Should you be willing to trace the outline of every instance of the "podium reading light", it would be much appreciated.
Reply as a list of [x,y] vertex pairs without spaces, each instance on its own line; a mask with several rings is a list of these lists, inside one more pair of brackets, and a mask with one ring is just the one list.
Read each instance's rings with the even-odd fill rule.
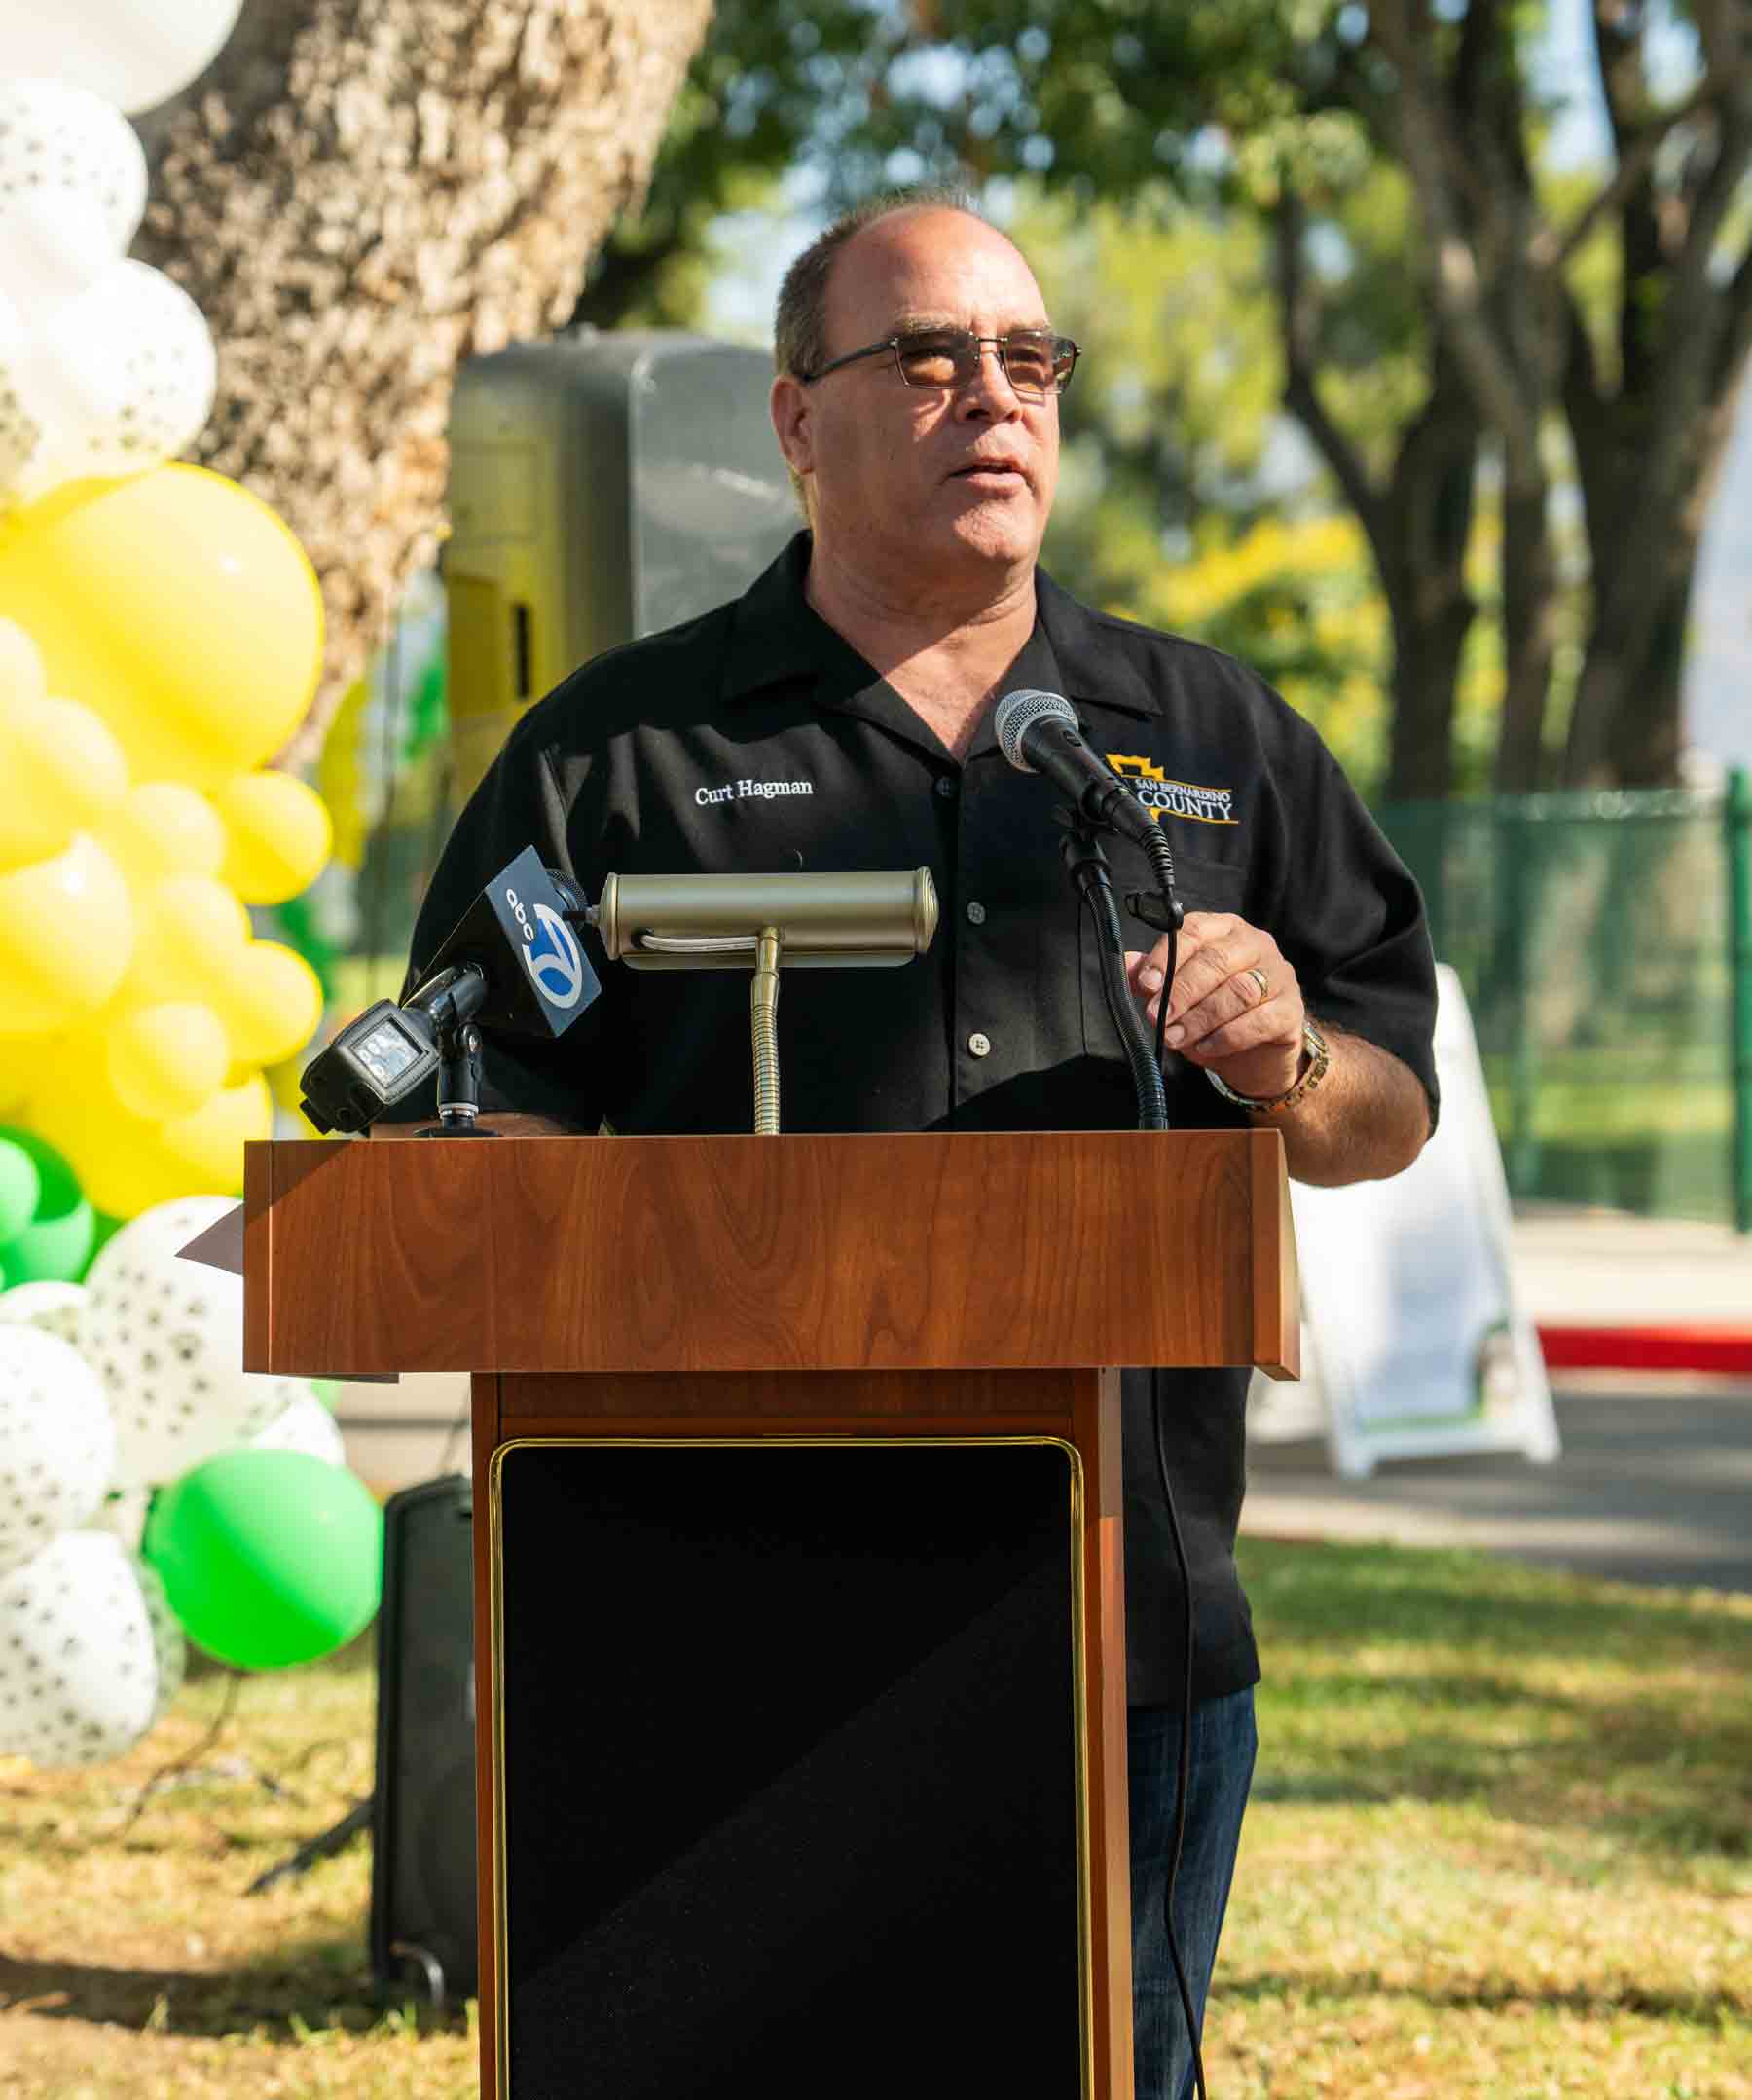
[[778,1134],[780,1095],[776,1018],[781,968],[879,967],[901,965],[928,949],[937,924],[937,901],[929,867],[906,871],[782,874],[607,875],[599,903],[588,913],[608,957],[636,970],[751,969],[750,1013],[756,1134]]

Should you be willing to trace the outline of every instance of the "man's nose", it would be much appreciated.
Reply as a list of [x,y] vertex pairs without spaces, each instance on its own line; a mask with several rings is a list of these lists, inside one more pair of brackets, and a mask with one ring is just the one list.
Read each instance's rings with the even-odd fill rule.
[[1021,399],[1010,382],[997,341],[984,341],[977,346],[979,361],[976,372],[964,383],[958,397],[958,407],[972,404],[989,407],[1005,416],[1020,411]]

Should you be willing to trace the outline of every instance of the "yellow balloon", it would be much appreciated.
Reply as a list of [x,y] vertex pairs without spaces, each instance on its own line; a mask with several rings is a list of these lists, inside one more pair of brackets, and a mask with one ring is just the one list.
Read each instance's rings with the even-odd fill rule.
[[370,690],[368,682],[362,678],[347,689],[325,736],[316,773],[319,791],[334,827],[333,857],[354,873],[361,866],[367,827],[360,750]]
[[222,1006],[228,980],[251,936],[247,912],[233,893],[216,878],[190,874],[166,876],[139,887],[139,938],[123,991],[129,1003],[152,1004],[167,1000]]
[[0,528],[0,613],[27,624],[55,689],[75,694],[101,714],[120,737],[137,779],[181,778],[203,788],[264,763],[285,743],[307,711],[320,671],[323,624],[316,576],[296,538],[273,510],[237,483],[190,464],[169,464],[122,481],[72,483],[17,511]]
[[220,1088],[195,1114],[160,1125],[157,1146],[167,1170],[179,1180],[178,1194],[242,1192],[244,1168],[243,1146],[247,1141],[264,1140],[273,1135],[274,1114],[271,1091],[259,1071],[240,1083]]
[[45,1073],[57,1071],[61,1037],[54,1034],[0,1036],[0,1116],[8,1119],[41,1083]]
[[56,697],[16,700],[0,714],[0,867],[16,867],[63,852],[77,830],[94,830],[122,800],[128,786],[127,761],[117,738],[96,714],[77,702]]
[[276,1063],[292,1055],[310,1040],[321,1020],[324,1000],[320,981],[308,962],[295,951],[279,943],[253,940],[235,961],[228,976],[220,1009],[230,1033],[232,1067],[258,1067]]
[[244,1140],[272,1135],[272,1099],[259,1075],[239,1086],[220,1087],[190,1115],[164,1123],[134,1116],[121,1104],[109,1083],[103,1046],[88,1040],[70,1048],[62,1084],[31,1099],[29,1125],[66,1156],[86,1196],[98,1211],[128,1219],[158,1203],[194,1194],[232,1194],[242,1187]]
[[40,651],[27,631],[13,620],[0,618],[0,719],[18,701],[43,699],[48,693],[47,674]]
[[149,1121],[164,1121],[191,1115],[224,1084],[230,1064],[230,1042],[225,1024],[211,1007],[195,1002],[166,1002],[124,1010],[104,1031],[107,1076],[117,1099],[130,1114]]
[[321,798],[303,782],[287,772],[263,770],[235,776],[212,790],[211,800],[226,826],[228,847],[223,877],[246,904],[271,905],[296,896],[313,881],[330,855],[333,833],[328,812]]
[[92,838],[80,833],[64,852],[0,877],[0,1037],[30,1035],[74,1024],[102,1007],[121,983],[133,953],[135,921],[127,879]]
[[171,873],[217,877],[225,861],[226,828],[207,799],[196,789],[172,781],[152,781],[134,786],[97,829],[99,840],[134,883],[147,883]]
[[53,1075],[41,1075],[22,1121],[64,1155],[92,1205],[118,1217],[133,1212],[113,1208],[115,1197],[134,1196],[141,1185],[140,1161],[148,1159],[155,1124],[129,1115],[118,1101],[109,1083],[104,1042],[101,1035],[85,1031],[63,1039]]

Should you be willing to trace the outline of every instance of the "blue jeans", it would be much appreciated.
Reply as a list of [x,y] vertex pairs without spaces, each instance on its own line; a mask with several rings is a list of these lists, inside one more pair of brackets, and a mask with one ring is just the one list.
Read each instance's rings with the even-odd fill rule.
[[[1181,1731],[1179,1707],[1128,1708],[1130,1838],[1136,2100],[1194,2100],[1191,2045],[1169,1954],[1164,1913],[1171,1853]],[[1198,1705],[1193,1712],[1186,1820],[1174,1904],[1175,1935],[1197,2017],[1201,2025],[1258,1748],[1252,1688]]]

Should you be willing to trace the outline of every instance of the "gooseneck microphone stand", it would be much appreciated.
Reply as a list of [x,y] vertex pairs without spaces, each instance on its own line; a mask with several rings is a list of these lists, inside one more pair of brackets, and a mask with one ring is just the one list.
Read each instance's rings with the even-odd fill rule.
[[[1094,922],[1104,996],[1131,1071],[1138,1106],[1138,1127],[1143,1130],[1169,1129],[1164,1082],[1155,1050],[1126,980],[1123,933],[1109,866],[1098,832],[1084,815],[1071,816],[1061,850],[1069,874],[1081,902],[1089,905]],[[1169,986],[1164,984],[1161,997],[1166,1007]]]

